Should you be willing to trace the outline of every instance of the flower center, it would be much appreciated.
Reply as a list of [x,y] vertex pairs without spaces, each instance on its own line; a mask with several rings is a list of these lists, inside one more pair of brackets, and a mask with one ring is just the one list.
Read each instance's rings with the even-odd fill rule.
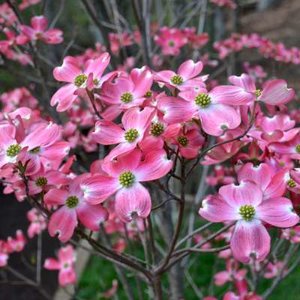
[[299,153],[300,153],[300,144],[296,145],[296,152]]
[[121,101],[124,103],[129,103],[133,101],[133,95],[131,93],[127,92],[126,92],[122,94],[121,97]]
[[177,139],[178,142],[181,146],[186,147],[188,145],[188,141],[187,137],[183,136],[179,136]]
[[74,196],[69,196],[66,200],[66,206],[69,208],[74,208],[78,205],[79,201],[78,197]]
[[245,221],[249,221],[253,220],[253,219],[255,215],[255,208],[251,205],[244,205],[240,207],[239,212],[242,217]]
[[34,154],[36,154],[40,152],[40,147],[36,147],[32,149],[29,151],[29,153]]
[[125,140],[129,142],[130,143],[134,142],[137,138],[139,134],[138,133],[137,129],[129,129],[129,130],[125,132]]
[[291,188],[295,188],[296,187],[296,183],[293,179],[289,179],[287,182],[287,185]]
[[127,188],[131,187],[134,183],[135,181],[135,177],[132,172],[128,171],[124,172],[119,176],[119,181],[122,186],[126,188]]
[[161,123],[152,123],[151,127],[150,132],[152,135],[157,137],[161,135],[164,131],[164,125]]
[[171,40],[168,42],[168,44],[170,47],[174,47],[175,46],[175,42]]
[[211,103],[211,99],[209,95],[204,93],[200,93],[202,94],[197,95],[195,99],[195,101],[196,105],[200,106],[202,108],[207,108]]
[[42,187],[46,185],[47,185],[48,182],[47,178],[43,177],[38,177],[35,182],[37,186]]
[[14,157],[19,154],[19,153],[21,150],[21,146],[17,144],[12,144],[14,145],[10,145],[6,151],[6,155],[10,157]]
[[257,97],[261,96],[262,92],[260,89],[256,89],[255,94],[256,97],[259,98]]
[[152,95],[152,91],[147,91],[144,96],[147,98],[150,98]]
[[87,76],[83,74],[81,74],[77,76],[74,81],[75,86],[80,87],[86,82],[87,78]]
[[175,75],[171,78],[171,82],[176,85],[181,85],[183,82],[183,78],[179,75]]

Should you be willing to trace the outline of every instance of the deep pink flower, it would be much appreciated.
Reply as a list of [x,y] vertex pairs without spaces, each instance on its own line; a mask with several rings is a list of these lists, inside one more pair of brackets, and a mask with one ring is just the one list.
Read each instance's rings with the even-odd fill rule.
[[133,218],[137,216],[145,219],[150,213],[151,209],[151,198],[149,192],[140,182],[152,181],[160,178],[166,175],[171,169],[173,164],[171,160],[167,159],[166,154],[163,150],[153,151],[146,154],[142,161],[141,153],[138,149],[127,154],[118,156],[116,160],[106,163],[102,167],[108,176],[96,175],[87,179],[81,184],[85,197],[90,203],[95,204],[105,201],[110,196],[116,193],[115,200],[115,211],[119,218],[124,222],[130,222]]
[[100,205],[92,205],[88,202],[86,200],[81,186],[88,175],[84,174],[74,179],[69,185],[68,189],[52,189],[44,196],[44,201],[47,205],[56,206],[62,206],[51,215],[48,227],[49,233],[52,236],[58,235],[58,238],[63,242],[68,241],[72,236],[79,219],[82,224],[89,229],[95,231],[99,230],[100,225],[107,217],[107,210]]
[[204,137],[199,130],[198,126],[194,124],[187,124],[186,126],[182,128],[176,137],[172,142],[174,144],[178,146],[179,152],[181,156],[186,158],[188,159],[192,159],[196,157],[199,153],[200,148],[201,148],[205,141]]
[[63,32],[61,30],[57,29],[49,29],[47,30],[48,25],[48,21],[46,17],[42,16],[36,16],[31,19],[31,26],[21,25],[20,28],[23,34],[27,36],[31,41],[35,41],[40,40],[47,44],[58,44],[62,42],[63,41],[63,37],[62,36]]
[[0,268],[3,267],[5,267],[7,264],[9,256],[7,252],[7,247],[5,241],[0,240]]
[[169,55],[176,56],[180,53],[180,49],[186,44],[187,44],[188,40],[184,33],[179,29],[175,28],[162,27],[159,31],[157,35],[155,35],[154,40],[162,49],[162,53],[165,55]]
[[221,187],[217,196],[208,196],[203,202],[199,212],[202,217],[213,222],[228,222],[237,221],[235,227],[230,243],[233,254],[236,259],[247,264],[253,258],[259,261],[263,260],[268,254],[270,250],[270,237],[262,222],[278,227],[290,227],[298,224],[299,218],[293,210],[293,206],[289,199],[282,197],[263,199],[263,192],[256,184],[249,181],[241,181],[239,185],[232,184]]
[[74,284],[76,281],[76,274],[74,264],[76,260],[74,248],[70,245],[61,248],[58,252],[58,259],[52,258],[47,258],[44,263],[44,268],[50,270],[59,270],[59,274],[58,278],[59,282],[59,285],[64,287],[70,284]]

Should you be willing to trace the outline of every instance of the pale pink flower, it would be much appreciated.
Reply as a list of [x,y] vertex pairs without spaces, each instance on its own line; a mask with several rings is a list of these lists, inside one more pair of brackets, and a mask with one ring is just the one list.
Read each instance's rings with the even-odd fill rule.
[[22,231],[17,229],[15,238],[11,237],[8,237],[7,240],[7,249],[8,253],[17,252],[22,252],[26,244],[26,240],[24,235]]
[[61,30],[57,29],[48,29],[47,31],[48,25],[48,21],[46,17],[42,16],[34,16],[31,20],[31,26],[23,25],[20,26],[21,32],[28,37],[31,41],[35,41],[40,40],[45,43],[48,44],[58,44],[62,42],[63,41],[63,37],[62,36],[63,32]]
[[78,96],[76,93],[77,90],[84,89],[89,88],[87,89],[99,88],[103,85],[101,84],[113,74],[109,74],[102,76],[104,72],[110,61],[110,57],[108,53],[102,53],[99,58],[88,60],[82,70],[78,61],[75,57],[68,56],[64,58],[63,63],[60,67],[56,67],[53,72],[54,77],[57,81],[66,82],[67,84],[59,89],[56,93],[52,96],[50,104],[54,107],[58,103],[57,111],[65,111],[69,109]]
[[106,299],[110,299],[116,294],[118,287],[118,282],[115,278],[112,282],[112,287],[106,291],[101,293],[101,296]]
[[121,48],[132,45],[133,43],[133,36],[129,34],[131,33],[125,32],[121,33],[109,33],[108,36],[109,39],[111,52],[116,55],[118,54]]
[[285,274],[287,270],[283,270],[284,266],[285,267],[283,262],[281,261],[279,261],[275,263],[269,262],[266,267],[264,274],[264,278],[270,279],[275,277],[279,275],[280,274],[285,275]]
[[241,76],[229,76],[229,80],[231,83],[244,89],[244,91],[248,93],[253,95],[253,100],[256,96],[257,101],[261,101],[267,104],[272,105],[280,105],[285,104],[292,100],[295,96],[295,90],[287,87],[287,82],[280,79],[270,80],[265,83],[262,90],[257,89],[254,81],[250,76],[246,74],[242,74]]
[[293,159],[300,159],[300,136],[298,133],[294,138],[286,142],[282,143],[275,142],[270,144],[268,148],[271,151],[277,154],[283,155],[288,155]]
[[287,239],[288,240],[292,243],[300,243],[300,226],[298,225],[291,228],[283,229],[282,231],[281,238]]
[[270,250],[270,237],[262,222],[278,227],[290,227],[295,225],[299,222],[299,217],[293,210],[293,206],[289,199],[283,197],[269,198],[263,198],[263,192],[256,184],[249,181],[241,181],[239,185],[232,184],[221,187],[218,195],[213,196],[209,196],[202,202],[202,206],[199,211],[200,215],[207,220],[214,222],[228,222],[237,221],[231,239],[230,243],[233,254],[236,259],[242,262],[247,263],[253,259],[260,261],[264,259],[268,254]]
[[[204,159],[201,163],[204,165],[210,165],[220,163],[225,161],[229,159],[238,153],[242,147],[246,145],[246,143],[238,139],[231,142],[225,143],[212,149],[205,155]],[[233,139],[239,135],[243,132],[240,128],[235,129],[237,130],[232,130],[227,132],[223,135],[220,137],[218,137],[218,142],[224,142]]]
[[286,175],[287,177],[288,171],[285,167],[280,170],[276,169],[266,163],[262,163],[258,165],[255,165],[251,163],[247,163],[243,165],[237,173],[239,181],[250,181],[256,183],[260,188],[263,193],[263,199],[277,198],[283,196],[286,190],[287,182]]
[[295,128],[295,121],[291,119],[289,115],[280,113],[278,113],[270,117],[266,116],[261,116],[256,118],[255,127],[249,131],[248,135],[254,137],[258,142],[262,150],[270,144],[274,142],[283,143],[288,141],[294,138],[299,132],[300,128]]
[[232,259],[228,259],[226,263],[226,271],[222,271],[217,273],[214,275],[214,279],[215,285],[220,286],[221,286],[228,282],[238,280],[242,280],[245,278],[247,271],[246,269],[239,269],[238,270],[239,266],[238,262]]
[[44,268],[50,270],[58,270],[59,272],[58,278],[59,284],[59,285],[64,287],[68,285],[76,283],[76,275],[75,268],[74,264],[76,260],[74,248],[70,245],[67,245],[67,246],[60,248],[58,252],[58,259],[52,258],[47,258],[44,263]]
[[46,219],[37,209],[33,208],[31,210],[27,212],[27,218],[30,222],[30,224],[27,231],[27,234],[29,238],[33,238],[35,235],[39,235],[41,232],[47,228],[47,224]]

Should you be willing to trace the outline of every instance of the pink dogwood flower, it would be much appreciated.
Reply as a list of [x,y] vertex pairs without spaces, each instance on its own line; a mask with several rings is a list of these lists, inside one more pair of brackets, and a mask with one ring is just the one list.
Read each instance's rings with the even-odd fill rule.
[[180,53],[180,49],[186,44],[187,44],[188,40],[184,33],[180,30],[176,28],[174,28],[162,27],[154,38],[154,40],[162,49],[162,53],[165,55],[169,55],[176,56]]
[[229,259],[226,263],[226,271],[222,271],[217,273],[214,275],[214,279],[215,285],[220,286],[221,286],[228,282],[238,280],[242,280],[245,278],[247,271],[246,269],[238,269],[239,265],[238,262],[232,259]]
[[110,61],[110,57],[108,53],[102,53],[98,58],[89,60],[86,63],[83,69],[80,67],[79,62],[75,57],[68,56],[64,58],[63,63],[60,67],[56,67],[53,72],[53,76],[57,81],[66,82],[67,84],[59,89],[56,93],[52,96],[50,104],[53,106],[57,105],[57,112],[65,111],[69,109],[78,96],[75,92],[80,89],[93,88],[100,88],[105,80],[109,78],[112,74],[107,74],[104,76],[102,76],[104,72]]
[[110,120],[114,119],[123,111],[132,107],[141,106],[146,99],[146,94],[150,91],[153,81],[153,77],[150,71],[145,68],[138,69],[136,68],[131,71],[129,77],[122,74],[118,77],[113,77],[109,80],[104,83],[101,90],[100,96],[101,100],[109,104],[108,110],[102,114],[103,118]]
[[126,153],[135,149],[137,145],[143,138],[146,130],[150,124],[152,119],[154,115],[154,108],[148,107],[142,109],[135,107],[130,109],[125,112],[122,118],[122,122],[123,128],[119,126],[112,122],[103,120],[96,122],[95,126],[95,130],[92,134],[93,139],[98,143],[104,145],[111,145],[118,144],[109,154],[105,159],[108,160],[112,160],[117,156]]
[[169,70],[161,71],[156,73],[154,77],[156,81],[162,84],[166,84],[167,87],[172,87],[177,88],[180,90],[185,90],[193,88],[205,87],[204,81],[206,80],[207,76],[199,76],[203,68],[203,65],[201,61],[196,62],[196,63],[192,60],[187,60],[178,67],[177,73],[173,71]]
[[48,21],[46,17],[42,16],[36,16],[31,19],[31,26],[23,25],[20,26],[21,32],[28,37],[31,41],[35,41],[40,40],[45,43],[48,44],[58,44],[62,42],[63,41],[63,37],[62,36],[63,32],[61,30],[57,29],[48,29],[47,31],[48,25]]
[[233,254],[236,259],[242,262],[247,263],[254,259],[261,262],[268,254],[270,250],[270,237],[262,222],[264,222],[273,226],[282,228],[294,226],[299,222],[299,217],[293,210],[293,206],[289,199],[282,197],[263,199],[263,192],[256,184],[249,181],[241,181],[238,185],[232,184],[221,187],[218,194],[214,196],[208,196],[202,203],[199,213],[202,217],[212,222],[230,222],[237,221],[231,239],[230,243]]
[[241,76],[230,76],[229,81],[233,84],[242,88],[248,93],[253,95],[253,97],[257,97],[257,101],[261,101],[267,104],[272,105],[281,105],[287,103],[293,99],[295,95],[295,91],[291,88],[287,88],[287,84],[286,81],[280,79],[270,80],[265,83],[262,90],[257,89],[254,81],[250,76],[246,74],[242,74]]
[[76,260],[74,248],[70,245],[67,245],[67,246],[60,248],[58,252],[58,259],[52,258],[47,258],[44,263],[44,268],[48,270],[58,270],[59,272],[58,278],[59,284],[60,286],[64,287],[68,285],[73,284],[76,282],[76,274],[74,264]]
[[107,176],[101,175],[96,175],[84,181],[81,186],[84,191],[84,195],[88,202],[92,204],[96,204],[105,201],[107,198],[116,193],[115,200],[115,211],[119,218],[124,222],[130,222],[137,216],[145,219],[150,213],[151,209],[151,198],[149,192],[141,183],[158,179],[166,175],[171,169],[173,164],[171,160],[167,159],[166,154],[164,150],[153,151],[146,154],[142,161],[142,154],[139,150],[135,150],[130,153],[118,156],[116,160],[103,164],[102,168],[107,174]]
[[223,134],[225,130],[237,128],[241,122],[241,116],[236,107],[247,104],[251,101],[252,97],[247,93],[243,91],[240,87],[232,86],[218,86],[214,88],[209,92],[205,89],[184,91],[179,93],[179,96],[186,100],[194,109],[200,120],[203,130],[210,135],[219,136]]
[[49,235],[53,236],[57,235],[61,242],[67,242],[72,236],[79,219],[82,224],[89,229],[95,231],[99,230],[99,226],[107,217],[107,210],[100,205],[92,205],[88,202],[87,202],[82,189],[81,186],[88,175],[84,174],[74,179],[69,185],[68,189],[52,189],[48,191],[44,198],[45,204],[53,206],[60,206],[60,208],[51,215],[48,226]]
[[181,156],[188,159],[192,159],[196,157],[199,153],[200,148],[201,148],[205,141],[204,137],[203,136],[199,131],[199,127],[197,125],[193,124],[187,124],[179,133],[172,143],[176,144],[178,146],[179,152]]
[[[0,124],[0,167],[1,167],[7,164],[13,164],[22,159],[24,165],[27,161],[27,166],[26,170],[27,174],[33,174],[39,170],[44,162],[46,167],[50,160],[54,165],[58,163],[59,164],[63,157],[68,153],[69,149],[68,143],[61,141],[57,141],[60,137],[60,129],[58,125],[51,123],[41,123],[31,126],[32,130],[25,134],[22,125],[18,128],[9,124]],[[58,160],[55,163],[54,160]]]

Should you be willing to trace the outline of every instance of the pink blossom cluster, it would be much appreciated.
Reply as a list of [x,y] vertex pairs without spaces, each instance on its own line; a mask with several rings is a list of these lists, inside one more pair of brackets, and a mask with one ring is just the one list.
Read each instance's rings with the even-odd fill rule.
[[230,54],[235,52],[239,52],[244,49],[257,49],[260,54],[267,58],[273,59],[279,62],[295,64],[296,65],[300,64],[300,49],[296,47],[288,48],[281,42],[276,43],[267,38],[263,37],[256,33],[247,34],[243,34],[233,33],[230,37],[224,40],[218,41],[214,43],[214,48],[218,53],[220,59],[224,59]]
[[[299,212],[300,208],[300,170],[298,163],[300,158],[299,111],[288,108],[296,93],[281,79],[269,79],[261,66],[243,65],[248,74],[229,76],[227,82],[221,84],[203,71],[206,65],[213,67],[217,64],[204,54],[201,60],[186,60],[173,70],[169,66],[157,71],[146,66],[135,68],[136,57],[128,57],[112,71],[111,57],[104,46],[97,43],[94,49],[88,49],[79,55],[64,57],[62,64],[53,69],[53,78],[61,84],[52,96],[49,104],[61,114],[63,124],[57,125],[54,120],[40,112],[37,100],[25,86],[0,94],[0,172],[5,194],[14,194],[18,201],[28,200],[36,206],[26,214],[30,223],[27,232],[30,239],[47,229],[51,237],[56,237],[64,244],[82,229],[92,232],[100,230],[111,238],[110,244],[116,255],[125,251],[129,239],[134,240],[147,230],[147,219],[158,204],[153,191],[159,187],[167,196],[171,194],[168,185],[170,179],[186,183],[190,172],[184,172],[177,174],[178,164],[185,167],[201,165],[211,170],[205,181],[212,194],[208,195],[204,191],[198,210],[201,222],[208,221],[229,227],[223,234],[206,242],[209,231],[194,236],[194,250],[210,251],[220,244],[228,245],[218,256],[225,261],[226,269],[215,274],[214,279],[216,287],[231,282],[235,290],[226,293],[223,299],[263,299],[252,291],[246,278],[247,270],[241,263],[248,264],[267,278],[273,278],[287,270],[283,261],[267,260],[271,247],[271,231],[275,230],[281,238],[295,244],[300,242]],[[0,51],[6,58],[26,64],[33,63],[27,52],[29,46],[35,47],[38,41],[48,44],[62,43],[62,30],[48,28],[48,20],[43,16],[32,17],[30,26],[19,23],[8,5],[0,5],[0,22],[4,28],[5,39],[0,41]],[[155,69],[164,65],[163,56],[179,56],[186,45],[194,53],[208,43],[207,33],[198,34],[193,27],[184,29],[164,27],[157,29],[153,24],[151,33],[162,55],[153,55],[152,60]],[[276,44],[256,34],[248,35],[235,35],[214,45],[221,59],[244,48],[257,48],[264,56],[278,61],[298,64],[300,51],[296,48],[288,49],[281,43]],[[48,258],[43,266],[48,270],[59,270],[59,284],[65,286],[76,282],[74,247],[67,245],[58,250],[58,259]],[[109,49],[115,59],[127,47],[141,43],[141,33],[137,30],[132,33],[109,33]],[[18,231],[17,236],[0,242],[0,266],[5,266],[10,253],[21,251],[25,244],[25,237]],[[234,1],[214,1],[216,5],[235,8]],[[28,0],[21,3],[22,9],[40,1]],[[115,293],[117,286],[115,282],[108,295]],[[175,260],[178,253],[169,258]],[[13,28],[16,23],[18,31]]]
[[[0,127],[2,156],[0,161],[6,184],[5,193],[14,192],[20,201],[26,197],[26,187],[20,169],[26,177],[29,195],[44,194],[43,206],[51,211],[48,229],[51,236],[57,235],[62,242],[68,241],[72,236],[79,222],[91,231],[98,231],[99,224],[116,218],[125,223],[141,218],[147,218],[151,212],[152,204],[150,193],[143,183],[160,179],[170,172],[176,155],[188,160],[196,158],[206,144],[208,136],[214,136],[221,145],[208,152],[202,164],[215,164],[234,158],[242,164],[238,171],[238,186],[231,174],[226,180],[224,171],[218,171],[218,178],[208,179],[211,185],[224,185],[217,196],[210,196],[204,201],[200,210],[201,216],[213,222],[237,222],[231,240],[231,246],[234,257],[247,263],[254,255],[258,261],[264,259],[269,252],[270,239],[264,224],[280,227],[293,227],[298,221],[298,217],[293,211],[292,202],[284,196],[287,189],[292,193],[298,194],[298,170],[294,170],[293,159],[298,159],[299,137],[295,123],[286,113],[285,104],[294,98],[294,90],[287,88],[286,81],[278,79],[267,81],[258,88],[253,78],[245,74],[229,77],[229,85],[217,85],[210,89],[206,83],[208,75],[201,75],[203,63],[189,60],[180,65],[176,71],[166,70],[155,72],[145,67],[128,72],[122,71],[106,72],[110,59],[107,52],[93,58],[83,61],[80,57],[66,57],[62,65],[54,69],[55,79],[66,83],[53,95],[51,102],[58,110],[67,112],[72,123],[75,106],[81,115],[87,112],[80,111],[83,104],[88,108],[87,123],[89,131],[84,139],[95,145],[90,150],[94,152],[99,144],[111,147],[110,151],[102,160],[92,162],[89,172],[77,175],[70,170],[74,160],[73,156],[63,162],[72,144],[62,140],[70,126],[61,127],[43,120],[27,108],[21,108],[7,114]],[[258,167],[247,163],[257,152],[261,163]],[[256,117],[246,136],[239,137],[251,123],[251,113]],[[263,176],[267,182],[255,182],[255,176]],[[259,102],[268,108],[268,116],[261,110]],[[124,244],[120,239],[116,246],[122,251]],[[70,138],[79,126],[79,121],[70,132]],[[251,151],[247,154],[240,151],[245,145]],[[281,109],[279,114],[275,109],[275,105]],[[278,208],[270,212],[270,206]],[[117,224],[111,223],[111,231]],[[283,159],[286,167],[281,167]],[[161,89],[152,89],[155,85]],[[113,201],[113,206],[107,204]]]
[[26,240],[24,235],[22,231],[18,230],[15,237],[9,237],[5,240],[0,240],[0,268],[6,266],[8,262],[9,256],[10,254],[23,251],[24,248],[26,244]]
[[[32,64],[32,57],[27,53],[30,46],[35,46],[38,41],[47,44],[58,44],[63,42],[63,32],[57,28],[48,29],[48,19],[44,16],[35,16],[31,18],[30,25],[20,24],[9,6],[4,4],[0,6],[0,24],[3,23],[3,32],[5,35],[5,39],[0,40],[0,54],[1,54],[8,59],[17,61],[23,65]],[[28,1],[20,4],[27,5],[29,5]],[[13,25],[17,25],[17,32],[15,29]],[[12,17],[8,17],[11,13]]]
[[181,29],[177,28],[163,27],[158,30],[154,38],[155,43],[161,47],[162,53],[163,55],[167,55],[176,56],[180,54],[181,48],[187,45],[193,49],[197,49],[201,48],[206,45],[209,39],[208,34],[206,33],[197,34],[195,27]]

